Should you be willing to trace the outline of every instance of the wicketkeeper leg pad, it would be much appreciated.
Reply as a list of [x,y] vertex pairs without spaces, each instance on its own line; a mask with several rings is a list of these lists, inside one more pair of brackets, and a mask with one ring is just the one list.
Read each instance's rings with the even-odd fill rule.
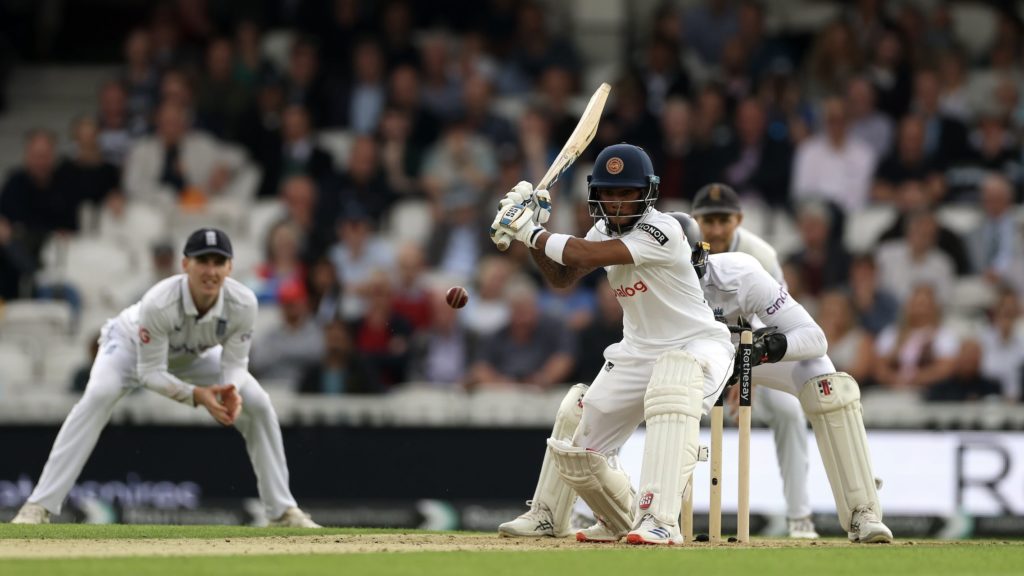
[[860,506],[869,506],[881,521],[882,511],[877,492],[863,420],[859,386],[855,380],[846,373],[837,372],[814,377],[806,382],[799,394],[801,404],[814,430],[819,450],[834,496],[840,524],[846,531],[850,530],[851,519],[855,509]]
[[631,527],[634,495],[631,483],[627,474],[610,463],[608,457],[603,454],[574,446],[569,441],[549,439],[548,444],[550,453],[562,478],[590,507],[597,518],[616,534],[625,535]]
[[645,514],[651,514],[662,524],[675,525],[679,516],[682,493],[693,471],[698,455],[700,422],[702,407],[704,376],[698,360],[688,352],[679,350],[665,353],[656,361],[644,401],[646,435],[636,518],[638,522]]

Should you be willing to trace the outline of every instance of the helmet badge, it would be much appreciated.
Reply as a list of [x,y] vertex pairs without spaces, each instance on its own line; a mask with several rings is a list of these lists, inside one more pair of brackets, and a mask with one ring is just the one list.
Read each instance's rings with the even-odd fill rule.
[[712,201],[719,201],[721,198],[721,191],[718,185],[716,184],[711,187],[709,192],[709,196]]
[[611,157],[606,163],[606,169],[609,174],[615,175],[621,173],[624,167],[624,164],[621,158],[617,157]]

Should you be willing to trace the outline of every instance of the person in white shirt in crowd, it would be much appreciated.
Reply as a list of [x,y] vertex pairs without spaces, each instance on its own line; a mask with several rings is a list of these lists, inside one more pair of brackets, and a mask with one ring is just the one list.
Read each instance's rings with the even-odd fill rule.
[[907,216],[905,239],[887,241],[878,248],[876,258],[880,286],[895,297],[902,303],[906,301],[916,285],[927,284],[934,287],[938,300],[944,302],[956,279],[955,268],[952,259],[937,247],[938,224],[932,211],[925,209]]
[[[787,505],[788,528],[790,537],[811,539],[819,537],[813,523],[807,484],[808,469],[807,422],[799,402],[795,396],[768,388],[759,390],[755,411],[768,422],[773,432],[778,460],[783,479],[784,492]],[[702,238],[709,243],[711,254],[738,252],[752,255],[776,282],[785,285],[781,268],[776,252],[767,242],[741,226],[743,218],[742,208],[737,193],[726,184],[712,183],[700,189],[693,200],[692,213],[699,225]],[[738,386],[729,392],[731,400],[737,398]]]
[[1024,332],[1018,328],[1021,317],[1021,309],[1019,297],[1010,287],[1002,287],[995,303],[990,312],[990,324],[985,327],[979,335],[982,351],[982,374],[1000,382],[1003,397],[1012,402],[1024,402],[1024,387],[1021,382],[1024,377]]
[[244,437],[257,480],[258,491],[271,525],[314,528],[320,527],[298,508],[289,488],[289,477],[280,428],[268,395],[248,371],[249,351],[257,310],[256,296],[242,284],[228,277],[231,271],[233,251],[230,240],[223,231],[207,228],[194,231],[186,241],[181,273],[156,283],[141,299],[104,325],[99,342],[100,350],[81,400],[76,404],[62,426],[35,489],[12,522],[23,524],[48,524],[51,514],[59,514],[66,498],[92,452],[119,399],[141,386],[189,406],[203,406],[220,425],[234,426]]
[[876,154],[869,145],[849,133],[846,104],[839,98],[826,98],[822,105],[824,130],[800,144],[796,150],[793,179],[791,187],[791,198],[795,201],[814,200],[831,201],[838,205],[847,213],[863,208],[869,200],[871,180],[877,161]]
[[303,280],[292,278],[280,284],[276,296],[282,320],[281,324],[260,334],[252,347],[250,367],[252,374],[268,385],[272,383],[290,390],[297,390],[301,378],[307,368],[319,362],[324,353],[324,340],[322,330],[311,314],[308,294]]
[[876,107],[876,90],[866,77],[854,77],[848,82],[846,95],[850,116],[850,123],[849,130],[850,136],[860,139],[871,147],[876,158],[883,158],[888,154],[893,142],[893,121]]
[[374,272],[381,270],[390,270],[394,267],[395,257],[394,250],[388,242],[373,230],[370,215],[361,204],[350,202],[345,208],[337,222],[337,232],[338,242],[330,248],[329,259],[334,266],[343,290],[343,296],[341,300],[341,318],[347,322],[358,320],[364,315],[367,305],[367,291]]
[[[840,524],[851,542],[886,543],[893,541],[893,534],[884,523],[863,422],[859,385],[849,374],[838,372],[826,353],[828,346],[824,333],[807,311],[788,293],[785,286],[766,272],[754,256],[741,253],[721,253],[708,255],[706,245],[701,243],[698,225],[687,214],[671,213],[678,219],[693,247],[692,263],[702,282],[703,294],[718,318],[733,326],[749,326],[754,332],[752,381],[757,385],[755,405],[763,403],[766,391],[775,390],[794,397],[812,424],[836,506]],[[791,517],[790,532],[813,529],[813,524],[802,526]],[[784,470],[788,463],[783,459],[780,448],[780,462]],[[807,466],[806,453],[802,466]]]
[[948,378],[953,374],[959,347],[957,335],[942,325],[941,307],[937,304],[936,291],[929,283],[914,286],[903,308],[902,319],[881,332],[876,341],[877,361],[875,371],[875,379],[879,385],[887,389],[920,392],[932,385]]
[[[564,536],[570,533],[569,521],[576,493],[593,509],[598,523],[575,534],[581,542],[616,542],[624,537],[629,544],[682,544],[679,521],[683,490],[696,464],[700,420],[720,396],[732,370],[734,351],[726,326],[718,322],[705,303],[696,272],[689,260],[690,247],[678,221],[654,208],[660,181],[645,150],[629,144],[614,144],[600,151],[588,181],[590,210],[594,223],[584,238],[549,233],[541,226],[550,216],[550,197],[545,190],[534,191],[530,182],[520,182],[504,198],[490,230],[495,244],[513,239],[530,247],[532,258],[550,284],[568,287],[596,268],[603,266],[624,313],[623,340],[606,348],[604,363],[590,387],[579,383],[570,390],[560,406],[529,511],[499,527],[500,535],[521,537]],[[617,452],[644,420],[647,432],[637,498],[628,475],[617,466]]]
[[1008,281],[1015,261],[1022,257],[1021,243],[1014,214],[1013,197],[1014,191],[1009,181],[1001,174],[991,174],[982,181],[981,190],[981,205],[984,215],[981,225],[975,230],[969,243],[975,271],[982,274],[991,282]]
[[156,118],[156,134],[139,140],[133,145],[126,160],[124,176],[124,188],[129,199],[139,200],[161,207],[167,207],[182,203],[204,203],[211,198],[227,192],[235,175],[246,163],[243,154],[220,144],[207,134],[188,128],[186,112],[180,105],[168,102],[159,107]]

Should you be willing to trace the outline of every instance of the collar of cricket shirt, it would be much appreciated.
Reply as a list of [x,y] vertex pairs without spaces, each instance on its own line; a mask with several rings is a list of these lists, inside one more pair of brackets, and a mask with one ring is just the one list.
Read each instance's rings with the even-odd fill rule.
[[184,311],[187,316],[192,316],[197,318],[196,323],[210,322],[220,318],[223,312],[224,289],[222,285],[216,301],[213,307],[204,315],[200,319],[198,310],[191,295],[188,285],[188,277],[186,273],[182,278],[181,288],[182,292],[182,300]]

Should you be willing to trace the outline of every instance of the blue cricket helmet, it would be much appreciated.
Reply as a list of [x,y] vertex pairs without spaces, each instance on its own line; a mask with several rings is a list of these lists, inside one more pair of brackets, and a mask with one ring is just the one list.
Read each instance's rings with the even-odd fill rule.
[[[607,232],[623,235],[644,218],[657,199],[660,179],[654,172],[653,164],[648,154],[640,147],[624,143],[607,146],[597,156],[592,172],[588,177],[588,203],[590,214],[595,220],[604,220]],[[596,189],[633,188],[643,189],[639,200],[629,202],[644,203],[628,224],[613,225],[609,220],[604,205],[615,201],[603,201],[598,198]]]

